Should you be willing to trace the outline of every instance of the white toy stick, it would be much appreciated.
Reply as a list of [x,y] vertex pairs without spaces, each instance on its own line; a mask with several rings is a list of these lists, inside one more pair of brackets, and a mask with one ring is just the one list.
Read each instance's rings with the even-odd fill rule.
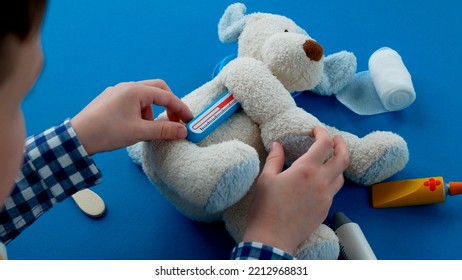
[[94,192],[88,189],[84,189],[71,196],[77,205],[81,210],[83,212],[87,215],[92,218],[98,218],[104,215],[106,211],[106,207],[104,202],[101,197]]
[[2,243],[0,243],[0,260],[7,260],[7,254],[5,245]]

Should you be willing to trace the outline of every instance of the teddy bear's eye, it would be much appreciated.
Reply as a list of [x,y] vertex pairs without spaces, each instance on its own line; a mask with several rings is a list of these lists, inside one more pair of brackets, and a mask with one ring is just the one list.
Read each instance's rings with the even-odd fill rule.
[[286,28],[284,31],[285,32],[289,32]]

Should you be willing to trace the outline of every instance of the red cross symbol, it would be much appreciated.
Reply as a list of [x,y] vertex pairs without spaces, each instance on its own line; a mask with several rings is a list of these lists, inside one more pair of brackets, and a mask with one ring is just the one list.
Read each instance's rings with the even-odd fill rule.
[[430,179],[424,182],[424,186],[429,187],[429,188],[431,191],[435,191],[436,190],[436,186],[438,186],[442,183],[441,182],[440,180],[435,180],[434,178],[430,178]]

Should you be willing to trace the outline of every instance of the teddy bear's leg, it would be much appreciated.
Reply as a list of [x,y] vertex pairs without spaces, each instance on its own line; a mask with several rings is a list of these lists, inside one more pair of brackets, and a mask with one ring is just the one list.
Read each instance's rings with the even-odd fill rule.
[[340,251],[340,247],[338,238],[334,231],[329,227],[322,223],[312,234],[309,238],[299,245],[295,252],[294,256],[298,259],[309,260],[334,260],[338,258]]
[[380,182],[392,176],[403,169],[407,163],[409,158],[409,153],[406,141],[400,136],[394,133],[385,131],[379,131],[373,132],[361,138],[348,132],[340,131],[335,128],[326,126],[331,135],[338,135],[342,136],[348,146],[350,157],[350,164],[344,173],[347,178],[356,183],[362,185],[371,185],[375,183]]
[[161,177],[170,190],[183,198],[188,203],[206,211],[212,213],[220,211],[235,203],[245,195],[259,172],[260,165],[257,153],[255,149],[246,144],[239,141],[228,141],[204,147],[200,147],[186,140],[172,141],[156,141],[143,143],[143,168],[148,175]]
[[357,67],[357,63],[356,58],[351,52],[342,51],[337,53],[330,55],[324,58],[324,72],[321,81],[312,91],[318,94],[323,95],[330,95],[338,93],[341,90],[352,80],[355,75]]
[[225,224],[227,230],[233,239],[238,243],[242,241],[244,232],[246,225],[248,217],[248,212],[253,198],[254,188],[251,188],[248,194],[243,197],[239,202],[224,211],[223,216],[223,220]]

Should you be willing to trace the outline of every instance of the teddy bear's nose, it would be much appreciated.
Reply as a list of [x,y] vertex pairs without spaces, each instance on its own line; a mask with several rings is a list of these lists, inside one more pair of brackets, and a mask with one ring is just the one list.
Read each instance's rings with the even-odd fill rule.
[[313,40],[308,40],[304,43],[303,47],[307,57],[314,61],[318,61],[322,58],[323,54],[323,49],[321,45],[315,41]]

